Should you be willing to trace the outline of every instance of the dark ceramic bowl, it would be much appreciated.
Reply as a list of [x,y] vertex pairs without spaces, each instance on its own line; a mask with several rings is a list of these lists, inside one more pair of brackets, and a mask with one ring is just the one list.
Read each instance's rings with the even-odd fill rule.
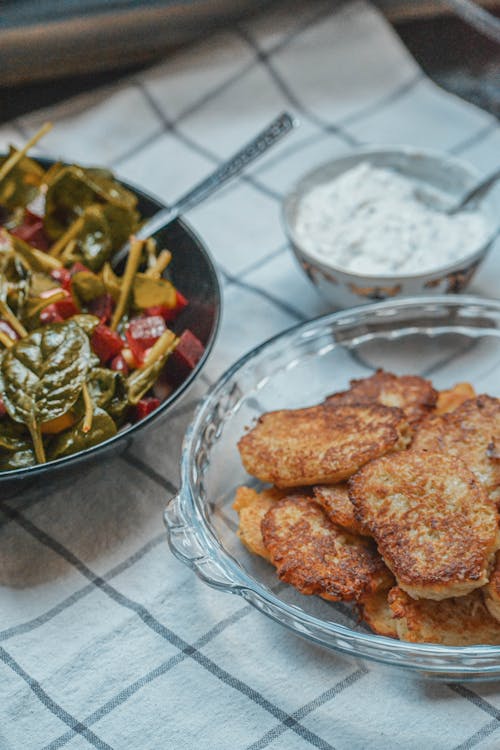
[[[141,421],[124,428],[111,438],[95,446],[63,458],[30,467],[0,472],[2,491],[17,493],[31,486],[32,480],[51,482],[63,473],[65,478],[86,463],[97,460],[101,461],[111,454],[124,450],[129,447],[135,438],[151,425],[165,418],[173,404],[183,395],[200,373],[212,349],[219,326],[221,307],[220,285],[214,263],[205,245],[184,220],[179,219],[153,235],[160,245],[172,250],[172,259],[168,269],[169,278],[189,300],[189,304],[172,325],[172,329],[178,334],[188,327],[205,346],[204,355],[193,371],[161,404],[157,409]],[[166,205],[134,186],[122,181],[125,186],[137,195],[139,211],[142,217],[148,218]],[[36,158],[46,169],[52,162],[46,159]]]

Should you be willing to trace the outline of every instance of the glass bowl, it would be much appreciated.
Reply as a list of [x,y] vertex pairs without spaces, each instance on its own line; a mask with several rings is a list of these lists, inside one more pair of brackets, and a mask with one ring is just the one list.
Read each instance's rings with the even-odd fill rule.
[[[221,313],[221,289],[215,265],[208,250],[203,242],[183,219],[178,219],[152,235],[160,245],[172,249],[172,260],[166,273],[189,300],[189,304],[170,326],[178,334],[188,327],[204,345],[205,352],[193,371],[165,398],[157,409],[142,420],[121,429],[112,437],[88,449],[46,463],[18,469],[0,472],[0,483],[3,493],[19,494],[38,482],[42,477],[48,493],[61,480],[67,479],[68,475],[80,476],[84,473],[86,464],[93,461],[105,461],[106,457],[130,447],[135,438],[153,423],[165,418],[173,404],[178,401],[199,375],[214,345],[219,326]],[[138,201],[137,207],[142,217],[149,218],[166,205],[136,186],[120,180],[123,185],[136,194]],[[53,164],[53,160],[37,157],[36,161],[47,169]],[[123,271],[124,261],[119,271]]]
[[491,680],[500,678],[500,647],[487,646],[459,647],[408,643],[372,634],[359,620],[349,606],[299,594],[294,588],[278,581],[273,567],[249,553],[236,536],[237,516],[231,507],[236,486],[256,483],[243,471],[236,444],[246,428],[264,411],[283,408],[294,408],[315,404],[334,391],[346,388],[350,379],[367,376],[378,367],[401,374],[419,374],[431,378],[438,389],[446,388],[459,381],[470,381],[478,392],[500,397],[500,302],[471,297],[442,296],[381,302],[327,315],[282,333],[245,355],[217,382],[200,405],[187,432],[183,448],[181,489],[166,507],[165,516],[171,550],[211,586],[243,597],[264,613],[299,634],[328,648],[410,671],[424,677],[446,680]]
[[428,188],[439,191],[439,197],[456,199],[478,182],[480,175],[473,167],[455,158],[433,151],[401,146],[382,149],[361,149],[322,165],[305,175],[285,197],[283,204],[283,223],[293,251],[300,265],[321,294],[333,307],[343,308],[372,301],[409,296],[460,292],[464,290],[490,249],[498,227],[498,208],[492,195],[485,197],[476,207],[483,215],[491,229],[487,239],[454,262],[442,265],[438,262],[434,269],[421,273],[381,275],[370,275],[349,271],[342,267],[322,260],[308,252],[303,246],[295,231],[298,207],[304,195],[317,186],[336,178],[344,172],[364,162],[380,168],[388,168],[412,179],[424,189]]

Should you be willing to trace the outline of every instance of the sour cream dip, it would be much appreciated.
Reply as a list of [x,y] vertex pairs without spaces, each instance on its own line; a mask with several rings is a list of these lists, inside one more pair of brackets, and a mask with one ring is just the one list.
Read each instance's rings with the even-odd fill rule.
[[[295,235],[303,250],[321,262],[359,274],[385,276],[424,273],[459,260],[482,246],[490,237],[490,227],[483,214],[476,210],[466,210],[450,216],[440,210],[444,196],[438,192],[393,170],[375,167],[367,162],[363,162],[331,181],[314,187],[302,197],[297,209]],[[424,191],[435,197],[435,201],[423,201],[419,194]]]

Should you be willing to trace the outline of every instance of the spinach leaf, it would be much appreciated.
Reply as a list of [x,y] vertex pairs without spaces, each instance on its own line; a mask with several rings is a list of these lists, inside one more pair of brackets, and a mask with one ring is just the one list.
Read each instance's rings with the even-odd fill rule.
[[61,323],[46,326],[33,332],[17,342],[4,354],[0,366],[0,392],[9,416],[15,421],[23,423],[32,431],[36,425],[56,418],[67,412],[76,401],[84,384],[91,359],[91,351],[88,337],[74,321],[69,320]]
[[57,240],[95,199],[95,192],[92,186],[87,183],[84,172],[80,167],[70,166],[60,170],[49,185],[46,194],[44,225],[45,230],[51,239]]
[[85,304],[98,297],[106,293],[106,288],[101,278],[92,272],[86,271],[79,271],[72,276],[72,292],[76,294],[77,298],[81,303]]
[[23,426],[4,417],[0,422],[0,449],[13,452],[15,451],[22,450],[31,449],[31,442],[27,433]]
[[142,309],[149,307],[159,305],[174,308],[176,303],[176,291],[173,285],[167,279],[156,279],[149,277],[142,273],[136,273],[133,283],[133,303],[135,308]]
[[129,405],[127,387],[123,375],[119,372],[104,368],[97,367],[92,370],[88,379],[87,384],[90,395],[96,406],[105,409],[115,420],[120,421]]
[[48,451],[48,458],[55,459],[81,451],[100,443],[116,434],[117,428],[112,418],[102,409],[96,407],[93,414],[92,426],[89,432],[83,432],[83,419],[70,429],[58,435],[51,441]]
[[[11,169],[6,177],[0,184],[0,204],[8,208],[26,207],[37,196],[40,185],[44,177],[45,173],[42,167],[33,160],[25,156]],[[0,160],[0,167],[16,151],[11,146],[8,156]]]
[[169,352],[148,366],[135,370],[132,374],[128,376],[127,381],[128,400],[131,405],[136,405],[146,393],[155,383],[170,353]]
[[0,471],[4,471],[28,467],[36,464],[37,463],[34,452],[29,446],[12,452],[5,452],[0,450]]

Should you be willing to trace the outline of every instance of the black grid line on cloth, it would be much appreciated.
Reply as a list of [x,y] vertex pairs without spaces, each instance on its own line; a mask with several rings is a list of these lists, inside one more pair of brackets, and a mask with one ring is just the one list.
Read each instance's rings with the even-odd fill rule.
[[303,322],[307,320],[307,316],[293,306],[286,303],[281,300],[260,287],[256,285],[246,282],[239,278],[230,274],[226,270],[221,269],[223,275],[229,285],[233,285],[256,294],[264,299],[283,312],[292,317],[299,322]]
[[478,145],[499,127],[498,121],[494,120],[486,126],[483,126],[473,134],[452,147],[447,151],[451,154],[459,154],[465,150],[473,146]]
[[[225,81],[219,84],[202,96],[195,102],[191,104],[176,117],[172,121],[174,125],[178,125],[182,121],[197,111],[206,104],[216,98],[228,88],[249,73],[260,61],[259,55],[255,54],[255,58],[243,68],[234,74],[230,75]],[[267,54],[274,54],[287,46],[290,42],[309,28],[313,26],[338,12],[347,4],[346,0],[342,0],[334,5],[329,4],[313,15],[287,34],[284,38],[271,47]]]
[[53,550],[76,569],[118,605],[128,609],[136,614],[146,626],[159,635],[180,651],[184,652],[207,671],[218,679],[247,697],[266,711],[283,722],[287,722],[292,730],[315,747],[324,747],[322,739],[296,721],[288,714],[250,686],[225,670],[208,657],[200,652],[153,616],[143,605],[121,593],[100,576],[95,575],[87,565],[63,545],[19,513],[9,508],[0,503],[0,507],[7,513],[26,531],[42,544]]
[[241,38],[252,48],[272,80],[287,100],[290,106],[322,130],[329,133],[333,133],[342,140],[349,146],[360,146],[361,142],[337,124],[328,122],[323,118],[310,111],[291,90],[283,78],[276,70],[270,59],[273,53],[268,52],[261,50],[257,44],[247,31],[237,26]]
[[[313,712],[318,708],[329,702],[346,689],[357,682],[368,673],[368,669],[364,667],[358,669],[340,681],[317,697],[294,712],[292,715],[296,720],[301,720]],[[288,729],[285,725],[279,724],[274,727],[263,735],[259,740],[246,747],[246,750],[263,750],[271,744],[276,739]]]
[[[95,586],[91,583],[82,587],[40,615],[30,620],[0,631],[0,642],[2,642],[34,630],[48,622],[61,613],[96,590]],[[108,571],[102,576],[104,580],[109,581],[126,571],[161,543],[166,543],[166,538],[163,532],[149,541],[139,549],[120,563]]]
[[447,684],[448,688],[455,693],[468,701],[477,707],[497,720],[500,721],[500,709],[498,709],[485,699],[479,695],[470,688],[466,687],[462,684]]
[[39,682],[29,675],[21,666],[4,648],[0,646],[0,660],[21,678],[30,688],[43,705],[55,716],[72,729],[73,733],[78,734],[85,738],[88,743],[99,750],[112,750],[114,749],[95,734],[95,733],[65,710],[48,695]]
[[[135,148],[128,151],[127,159],[141,152],[146,144],[148,145],[165,133],[170,133],[185,145],[193,151],[207,159],[217,166],[223,165],[223,161],[211,151],[183,133],[177,126],[165,116],[158,104],[143,82],[139,79],[132,79],[132,82],[141,93],[148,104],[150,108],[162,124],[163,130],[157,134],[156,138],[149,139],[148,144],[140,143]],[[281,195],[277,193],[247,174],[244,173],[239,175],[239,179],[249,184],[263,194],[277,202],[281,201]],[[112,161],[112,166],[115,166],[124,160],[121,156]]]
[[[159,677],[164,675],[174,667],[188,658],[188,654],[184,652],[179,652],[167,660],[127,686],[91,714],[85,718],[85,722],[88,726],[92,726],[125,702],[145,686]],[[230,626],[238,622],[252,612],[254,608],[247,604],[232,614],[220,621],[210,630],[198,639],[192,646],[198,650],[205,646]],[[55,750],[63,746],[75,735],[69,730],[48,745],[44,750]]]
[[479,730],[462,743],[454,748],[452,750],[470,750],[482,742],[487,737],[497,731],[500,725],[496,719],[486,724]]
[[178,488],[149,465],[127,450],[119,457],[129,465],[141,472],[158,485],[167,490],[171,495],[175,495],[178,491]]
[[366,106],[355,112],[345,117],[338,120],[337,124],[342,127],[358,122],[367,117],[375,114],[382,109],[397,101],[411,91],[419,83],[426,78],[422,70],[419,70],[406,82],[396,87],[393,91],[388,93],[376,102]]
[[[259,270],[266,265],[289,250],[289,244],[282,245],[277,249],[271,252],[260,259],[253,262],[248,266],[244,267],[238,274],[238,279],[242,279],[254,271]],[[219,267],[221,274],[226,275],[223,268]],[[226,279],[228,284],[233,283],[231,278]]]

